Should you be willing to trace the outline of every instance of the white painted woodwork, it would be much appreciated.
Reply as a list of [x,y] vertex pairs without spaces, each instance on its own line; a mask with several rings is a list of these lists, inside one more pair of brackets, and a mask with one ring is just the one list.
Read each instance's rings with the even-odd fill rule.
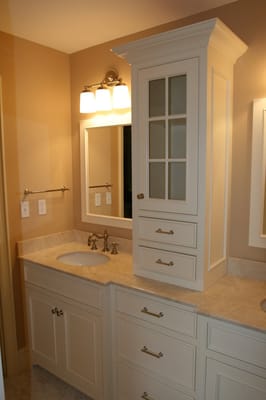
[[266,336],[255,332],[251,334],[250,330],[244,329],[245,328],[239,329],[231,324],[217,323],[212,322],[208,324],[207,339],[207,348],[209,349],[226,355],[258,366],[266,369]]
[[138,293],[128,290],[124,290],[120,288],[116,288],[115,293],[115,307],[118,312],[128,315],[152,324],[159,327],[170,329],[178,333],[194,338],[196,337],[197,318],[196,314],[193,310],[192,307],[180,306],[176,303],[158,298],[156,297]]
[[[98,307],[102,308],[101,291],[97,286],[73,277],[28,263],[25,264],[26,294],[30,341],[31,359],[32,363],[40,365],[96,400],[104,399],[103,376],[103,316],[102,312]],[[95,299],[95,308],[93,305]]]
[[[193,344],[186,343],[151,328],[142,325],[138,322],[125,318],[120,318],[117,322],[117,329],[118,351],[119,357],[123,358],[151,371],[171,381],[190,389],[194,389],[194,368],[196,352]],[[145,345],[150,352],[157,354],[163,353],[160,359],[141,351]]]
[[147,371],[133,365],[124,361],[121,361],[118,368],[118,386],[119,390],[118,395],[118,400],[134,400],[138,399],[155,400],[165,399],[170,400],[193,400],[193,397],[186,394],[180,390],[165,384],[165,382],[153,374],[149,374]]
[[165,282],[172,283],[172,279],[177,277],[178,279],[182,279],[187,281],[191,280],[191,281],[195,280],[196,274],[196,267],[197,259],[195,256],[179,253],[166,251],[159,249],[157,249],[141,246],[139,248],[139,256],[142,261],[143,267],[143,276],[147,270],[147,277],[152,278],[152,274],[154,273],[158,274],[163,273]]
[[159,219],[147,218],[140,217],[138,220],[138,236],[141,241],[145,241],[153,242],[164,243],[177,246],[196,248],[197,244],[197,225],[194,223],[190,223],[179,221],[175,221]]
[[[148,68],[140,69],[138,77],[139,99],[139,109],[140,107],[139,118],[138,151],[137,155],[138,159],[140,175],[138,177],[138,193],[144,193],[144,199],[138,201],[138,206],[139,210],[148,210],[178,212],[188,214],[197,214],[197,161],[198,153],[197,149],[198,131],[198,60],[195,58],[187,60]],[[187,124],[186,139],[187,143],[186,160],[187,165],[186,188],[186,197],[185,201],[176,201],[164,199],[155,199],[149,197],[149,185],[147,161],[149,151],[148,146],[147,129],[147,119],[149,103],[149,92],[148,83],[152,80],[167,77],[184,75],[185,73],[187,80],[187,110],[186,114],[180,116],[186,118]],[[159,118],[167,123],[175,116],[163,116]]]
[[[202,400],[264,400],[266,393],[266,334],[257,330],[246,328],[235,324],[196,314],[193,307],[134,290],[113,285],[111,298],[108,289],[66,274],[26,262],[25,267],[26,299],[29,327],[29,333],[32,363],[40,365],[96,400],[133,399]],[[141,351],[145,346],[151,354]],[[112,315],[107,305],[112,304]],[[112,352],[112,369],[109,359]],[[103,316],[108,312],[108,320]],[[74,292],[80,300],[75,299]],[[67,294],[68,289],[72,296]]]
[[231,323],[220,321],[210,318],[199,316],[199,342],[200,354],[197,365],[198,373],[198,400],[234,400],[238,399],[251,400],[264,400],[266,397],[266,333],[261,332],[235,325]]
[[237,399],[246,400],[265,400],[266,396],[266,380],[260,377],[242,370],[238,368],[227,365],[215,360],[209,359],[207,361],[207,366],[206,395],[205,400],[233,400]]
[[[171,283],[193,289],[202,290],[206,288],[226,272],[227,250],[228,203],[230,194],[230,174],[232,109],[233,65],[248,47],[218,19],[212,19],[129,43],[114,49],[115,53],[125,58],[132,65],[132,115],[133,137],[133,244],[134,270],[136,274],[166,282],[170,282],[168,270],[147,268],[141,255],[142,246],[177,252],[197,257],[196,273],[171,275]],[[165,121],[166,125],[173,118],[184,118],[186,122],[186,156],[183,161],[186,166],[186,196],[184,200],[175,200],[163,199],[161,190],[157,189],[156,196],[150,191],[149,172],[149,122],[154,121]],[[186,111],[184,115],[170,115],[170,113],[153,117],[149,114],[149,81],[156,79],[167,79],[185,74],[187,78],[186,97]],[[168,230],[173,230],[177,221],[182,221],[184,225],[177,237],[168,235],[158,239],[152,230],[148,230],[147,219],[150,224],[166,224]],[[195,226],[193,243],[187,239],[193,237],[187,232],[185,223]],[[157,158],[154,162],[161,163],[160,170],[172,160]],[[166,109],[169,101],[166,94]],[[136,198],[140,193],[142,198]]]
[[266,201],[265,197],[266,189],[266,117],[266,98],[254,100],[253,105],[252,151],[251,187],[250,196],[250,209],[249,232],[249,246],[266,248],[266,235],[265,226],[263,230],[263,222],[265,225],[266,215]]
[[145,392],[148,399],[174,398],[182,400],[194,398],[195,393],[196,359],[197,349],[196,332],[197,320],[192,307],[188,307],[131,290],[114,288],[114,351],[113,355],[116,368],[114,373],[115,389],[115,398],[137,398]]
[[87,120],[80,120],[80,161],[81,183],[81,220],[84,222],[98,224],[106,226],[112,226],[121,228],[132,229],[132,220],[127,218],[115,217],[103,215],[92,214],[89,209],[89,202],[90,196],[88,184],[89,180],[89,163],[88,140],[89,130],[92,128],[108,126],[131,125],[131,112],[129,111],[125,113],[114,113],[106,115],[102,113]]
[[28,262],[24,262],[24,277],[26,282],[50,290],[56,294],[60,294],[67,297],[72,298],[86,305],[95,307],[99,309],[103,308],[104,289],[101,287],[85,280],[50,269],[40,266],[36,267],[36,265]]

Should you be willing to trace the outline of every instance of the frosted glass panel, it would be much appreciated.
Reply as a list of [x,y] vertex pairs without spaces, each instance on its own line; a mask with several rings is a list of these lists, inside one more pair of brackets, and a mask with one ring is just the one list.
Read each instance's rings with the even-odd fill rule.
[[169,121],[169,131],[168,136],[169,134],[168,145],[169,149],[168,150],[169,158],[182,158],[182,159],[186,158],[186,119],[180,119],[176,120],[173,120]]
[[149,82],[149,116],[152,117],[161,116],[165,115],[165,79],[160,79],[156,80],[153,80]]
[[168,197],[169,199],[178,200],[186,200],[186,163],[184,162],[171,162],[173,163],[169,163],[168,185]]
[[154,121],[149,123],[149,157],[152,159],[158,159],[165,158],[165,121]]
[[165,198],[165,163],[162,162],[156,163],[151,162],[149,165],[149,196],[150,198],[163,199]]
[[169,78],[169,115],[178,114],[185,114],[186,112],[186,75],[179,75],[181,76],[176,76]]

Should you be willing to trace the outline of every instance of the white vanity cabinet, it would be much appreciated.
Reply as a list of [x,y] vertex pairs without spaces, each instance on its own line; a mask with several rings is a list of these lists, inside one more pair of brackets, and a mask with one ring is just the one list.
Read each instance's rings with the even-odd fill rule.
[[[266,400],[266,334],[261,332],[241,327],[225,322],[218,321],[210,318],[199,317],[200,345],[203,352],[202,357],[202,362],[199,367],[202,373],[201,386],[199,393],[201,393],[200,400],[251,400]],[[204,381],[206,383],[204,388]]]
[[195,384],[197,344],[196,334],[197,330],[197,317],[193,308],[184,306],[132,290],[115,287],[113,292],[114,310],[113,318],[114,328],[114,342],[113,355],[115,391],[114,398],[118,400],[136,400],[140,399],[151,400],[163,399],[172,400],[193,400],[195,396]]
[[31,356],[32,364],[40,365],[96,400],[104,399],[103,368],[103,313],[104,289],[95,285],[71,276],[26,262],[24,266],[24,270],[26,289],[26,298],[28,318]]
[[238,58],[246,49],[246,45],[219,20],[213,19],[149,37],[112,49],[115,53],[125,58],[132,66],[132,130],[133,152],[133,194],[134,216],[133,220],[134,270],[136,274],[189,288],[202,290],[225,273],[227,253],[227,214],[230,180],[230,166],[233,66]]

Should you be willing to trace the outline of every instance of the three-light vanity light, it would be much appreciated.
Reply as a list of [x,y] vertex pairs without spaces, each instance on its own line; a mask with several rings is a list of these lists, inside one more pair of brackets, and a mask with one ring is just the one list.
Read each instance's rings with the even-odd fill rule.
[[[101,82],[88,85],[84,85],[84,90],[80,94],[80,113],[93,113],[99,111],[109,111],[113,109],[124,109],[130,107],[130,100],[128,88],[126,84],[121,81],[123,80],[119,77],[117,72],[111,70],[107,72],[104,78]],[[96,89],[95,92],[92,90]]]

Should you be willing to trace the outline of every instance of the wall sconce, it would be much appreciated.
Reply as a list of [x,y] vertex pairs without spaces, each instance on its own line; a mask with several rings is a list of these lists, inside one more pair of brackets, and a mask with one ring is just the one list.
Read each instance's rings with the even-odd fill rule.
[[[108,111],[112,109],[121,109],[130,107],[130,101],[128,89],[127,85],[124,83],[122,83],[122,80],[115,71],[108,71],[105,76],[103,80],[99,83],[95,83],[90,85],[85,85],[83,90],[80,94],[80,113],[92,113],[98,111]],[[95,94],[91,89],[96,89]]]

